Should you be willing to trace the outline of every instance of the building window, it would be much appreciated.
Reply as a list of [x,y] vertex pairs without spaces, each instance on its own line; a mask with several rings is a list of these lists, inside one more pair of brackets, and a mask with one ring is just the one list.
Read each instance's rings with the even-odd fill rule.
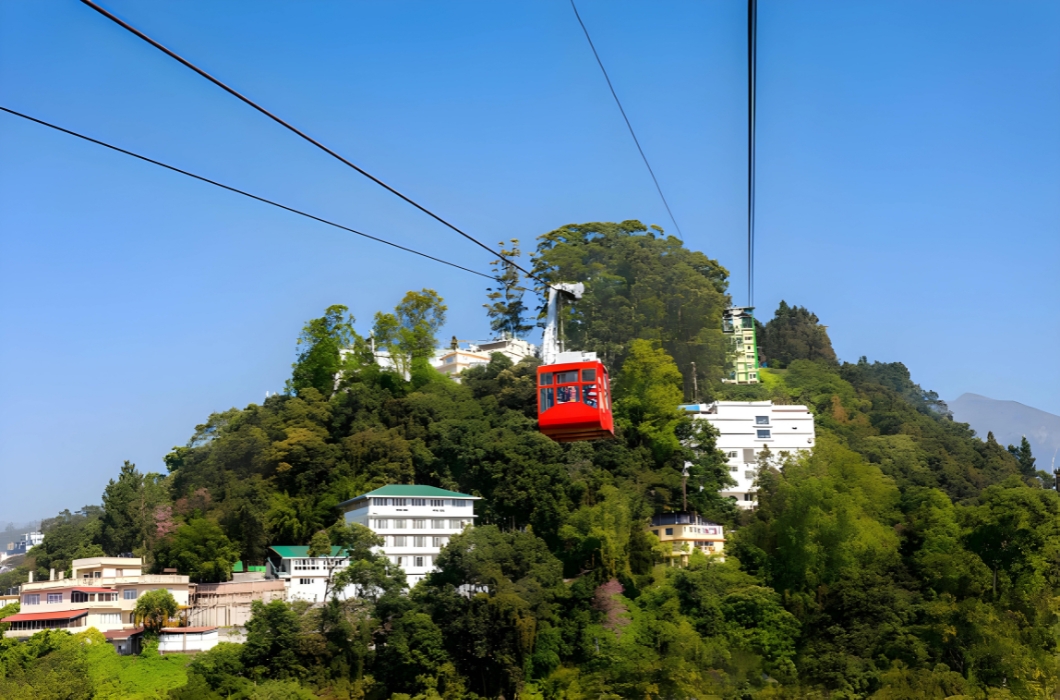
[[747,479],[754,479],[755,477],[755,472],[753,471],[746,471],[744,474],[744,478]]
[[426,499],[418,498],[414,498],[410,500],[413,507],[426,507]]
[[71,594],[71,603],[83,603],[89,601],[89,594],[79,591],[73,591]]
[[121,619],[121,613],[104,613],[99,615],[99,623],[106,625],[118,625],[122,624]]
[[385,519],[376,519],[375,522],[375,526],[377,530],[387,529],[389,520]]
[[755,498],[753,493],[745,493],[744,496],[744,501],[750,502],[754,502]]
[[403,566],[404,557],[398,556],[394,558],[396,566]]
[[413,525],[413,529],[426,529],[426,519],[415,519],[412,521]]
[[405,519],[394,519],[394,529],[406,529],[406,523]]
[[390,500],[392,501],[391,505],[401,507],[407,506],[407,499],[403,498],[395,498]]
[[444,499],[431,499],[431,507],[437,508],[444,507]]
[[673,528],[665,528],[665,534],[669,536],[672,536],[673,534]]
[[388,505],[388,499],[384,498],[373,498],[374,506],[383,507]]
[[768,429],[758,429],[757,432],[757,439],[769,439],[771,436],[771,431]]
[[423,536],[416,536],[413,538],[414,546],[418,548],[426,546],[426,538]]
[[394,547],[402,547],[406,546],[406,536],[394,536]]
[[446,521],[443,519],[435,519],[432,523],[432,529],[446,529]]
[[446,545],[446,537],[432,537],[432,546],[436,548],[440,548]]
[[659,534],[659,531],[657,530],[651,530],[652,534],[656,536],[660,535]]
[[124,589],[123,594],[123,598],[126,600],[133,600],[137,599],[137,589]]
[[61,604],[63,601],[61,593],[47,593],[47,604]]
[[300,578],[299,581],[299,585],[308,586],[308,585],[312,585],[313,581],[313,579],[309,578]]
[[424,565],[424,557],[420,556],[416,556],[418,557],[415,557],[415,566],[418,567],[423,567]]
[[470,501],[466,500],[458,499],[452,499],[452,507],[466,507],[470,505]]
[[727,454],[727,458],[732,459],[734,459],[738,457],[738,452],[736,451],[728,451]]
[[23,605],[40,605],[40,594],[28,594],[23,596]]
[[731,465],[729,468],[731,472],[737,472],[739,468],[739,466],[737,465]]
[[756,425],[769,425],[769,416],[756,416],[755,421]]

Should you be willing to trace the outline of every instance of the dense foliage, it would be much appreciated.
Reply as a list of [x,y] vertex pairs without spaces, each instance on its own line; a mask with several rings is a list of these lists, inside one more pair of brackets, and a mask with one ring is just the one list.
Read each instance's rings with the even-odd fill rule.
[[[339,369],[248,407],[214,414],[166,458],[168,475],[142,475],[129,464],[107,488],[103,506],[50,523],[36,566],[62,566],[80,552],[132,550],[156,567],[175,566],[201,580],[215,580],[233,558],[259,564],[268,544],[338,545],[350,553],[349,581],[366,594],[345,602],[256,604],[244,645],[222,644],[192,660],[174,698],[298,697],[401,698],[835,698],[1056,697],[1060,587],[1060,499],[1043,485],[1027,447],[1007,449],[953,421],[935,393],[920,388],[900,363],[842,363],[794,342],[782,368],[764,370],[758,387],[721,385],[725,348],[719,329],[726,274],[715,262],[633,222],[567,226],[544,237],[536,264],[555,278],[587,282],[586,299],[566,311],[568,339],[604,353],[615,371],[617,440],[560,445],[536,432],[533,359],[514,364],[499,354],[455,383],[421,363],[446,309],[433,291],[410,293],[394,313],[376,315],[376,339],[399,357],[391,369],[377,364],[340,306],[307,324],[294,374],[312,378],[318,363]],[[437,562],[438,571],[409,592],[400,573],[371,552],[374,534],[338,523],[337,503],[387,483],[422,483],[478,495],[478,526],[452,538]],[[818,440],[811,456],[762,455],[758,509],[742,513],[716,493],[729,479],[711,428],[678,412],[692,360],[713,396],[806,404],[814,414]],[[681,468],[688,462],[690,507],[728,526],[725,562],[694,554],[687,568],[663,567],[659,541],[644,527],[651,514],[682,508]],[[18,689],[58,672],[91,677],[84,643],[46,641],[59,635],[39,635],[25,653],[3,646],[1,688]],[[791,309],[782,307],[776,328],[790,328]]]
[[758,336],[760,361],[772,368],[786,368],[793,360],[804,359],[836,363],[836,356],[825,326],[821,325],[817,316],[803,307],[797,306],[792,307],[782,300],[773,318],[760,328]]

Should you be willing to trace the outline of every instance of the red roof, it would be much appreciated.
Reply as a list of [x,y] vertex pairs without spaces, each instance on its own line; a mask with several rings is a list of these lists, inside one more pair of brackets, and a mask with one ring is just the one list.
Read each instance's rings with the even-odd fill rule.
[[175,628],[162,628],[161,632],[169,634],[188,634],[201,633],[215,631],[219,628],[215,627],[177,627]]
[[7,623],[11,622],[32,621],[61,620],[73,620],[88,614],[88,609],[76,610],[34,613],[18,613],[4,618],[0,621]]
[[105,638],[109,640],[122,640],[143,633],[145,629],[142,627],[135,628],[116,630],[111,630],[103,633]]
[[75,586],[72,590],[80,592],[91,593],[113,593],[117,592],[114,588],[92,587]]

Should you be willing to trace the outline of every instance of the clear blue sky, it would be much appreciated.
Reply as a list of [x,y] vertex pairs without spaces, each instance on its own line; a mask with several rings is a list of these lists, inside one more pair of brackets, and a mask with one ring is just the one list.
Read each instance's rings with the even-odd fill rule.
[[[828,326],[839,356],[906,362],[918,382],[950,399],[968,390],[1060,413],[1060,290],[1060,4],[1053,2],[763,2],[760,7],[757,307],[768,318],[781,299],[811,308]],[[0,464],[4,496],[0,520],[28,520],[96,501],[124,458],[162,472],[162,457],[212,412],[255,402],[284,386],[301,323],[335,302],[347,304],[365,328],[375,310],[391,308],[408,288],[435,287],[450,304],[446,337],[485,337],[484,280],[375,245],[0,113]],[[570,222],[635,218],[667,227],[668,221],[566,1],[504,2],[108,2],[105,6],[486,241],[518,237],[529,245],[536,235]],[[336,220],[486,270],[489,256],[319,152],[77,2],[0,2],[0,103]],[[731,270],[736,302],[745,302],[745,4],[741,2],[582,2],[580,8],[691,246],[717,258]]]

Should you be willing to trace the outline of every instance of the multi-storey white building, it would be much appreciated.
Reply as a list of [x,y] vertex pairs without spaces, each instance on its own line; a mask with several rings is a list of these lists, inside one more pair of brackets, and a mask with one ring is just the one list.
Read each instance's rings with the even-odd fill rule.
[[738,484],[722,491],[722,495],[734,499],[741,508],[753,508],[757,502],[755,497],[759,457],[766,448],[778,464],[787,456],[812,450],[815,443],[815,430],[813,416],[805,405],[775,405],[770,401],[748,402],[720,401],[710,404],[693,404],[681,406],[695,418],[709,421],[720,433],[716,446],[727,455],[730,474]]
[[9,556],[23,555],[27,553],[36,546],[40,545],[43,541],[44,534],[36,530],[32,532],[24,533],[20,539],[16,542],[7,544],[6,551],[2,553],[3,555],[0,559],[1,560]]
[[385,540],[380,552],[405,571],[409,587],[413,586],[434,570],[437,557],[452,536],[475,524],[474,503],[477,497],[429,486],[413,485],[388,485],[339,504],[345,511],[346,522],[357,523],[370,528]]
[[82,628],[95,627],[102,632],[132,628],[136,625],[133,611],[139,596],[150,590],[167,589],[182,608],[189,604],[189,576],[165,574],[159,575],[143,574],[141,558],[96,557],[72,560],[72,578],[66,579],[61,571],[57,577],[53,569],[50,580],[24,583],[20,592],[20,613],[3,619],[11,625],[5,637],[27,637],[42,629],[58,628],[78,631]]

